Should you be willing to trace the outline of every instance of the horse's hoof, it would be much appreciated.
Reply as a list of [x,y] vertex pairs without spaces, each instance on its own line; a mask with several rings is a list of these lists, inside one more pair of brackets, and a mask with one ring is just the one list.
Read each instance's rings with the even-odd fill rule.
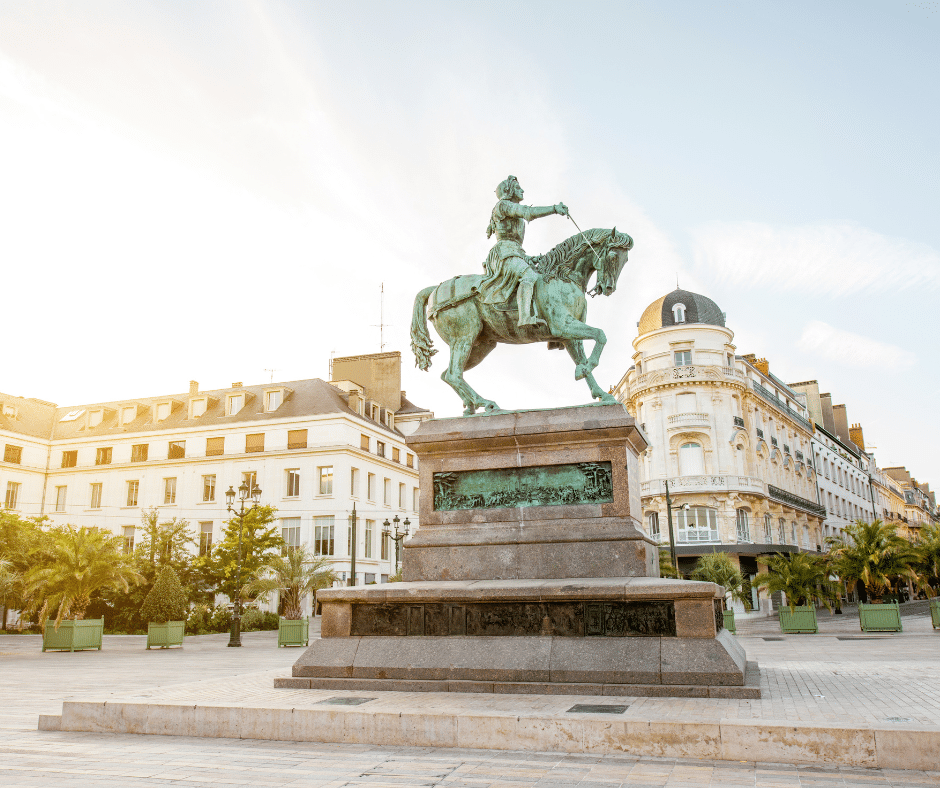
[[614,396],[610,394],[605,392],[598,398],[602,404],[622,404]]
[[467,405],[463,412],[463,416],[469,416],[474,415],[476,411],[476,407],[472,405]]

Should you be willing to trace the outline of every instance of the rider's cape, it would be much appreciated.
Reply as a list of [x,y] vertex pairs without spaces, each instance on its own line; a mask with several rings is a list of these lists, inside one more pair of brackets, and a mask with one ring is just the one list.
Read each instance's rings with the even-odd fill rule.
[[510,240],[500,240],[491,248],[485,263],[486,274],[480,286],[483,302],[489,304],[503,304],[512,298],[520,278],[528,264],[528,258],[518,242]]

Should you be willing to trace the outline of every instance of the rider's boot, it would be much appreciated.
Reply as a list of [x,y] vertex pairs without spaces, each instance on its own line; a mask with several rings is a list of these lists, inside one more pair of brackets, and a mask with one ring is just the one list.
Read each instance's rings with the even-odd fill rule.
[[524,278],[519,282],[517,290],[517,306],[519,314],[518,326],[539,325],[545,325],[546,321],[535,316],[533,308],[534,285],[534,281],[528,281]]

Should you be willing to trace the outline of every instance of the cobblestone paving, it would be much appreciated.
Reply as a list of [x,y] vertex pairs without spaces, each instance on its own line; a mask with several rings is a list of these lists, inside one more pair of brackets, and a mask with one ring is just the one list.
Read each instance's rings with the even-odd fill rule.
[[[305,706],[319,693],[269,689],[272,675],[287,675],[300,650],[275,648],[275,633],[247,633],[243,649],[226,649],[226,635],[187,638],[184,650],[144,651],[142,637],[105,637],[104,651],[41,654],[39,636],[0,636],[0,787],[64,785],[68,788],[173,785],[197,787],[226,785],[486,788],[620,788],[726,786],[842,788],[940,786],[940,773],[636,757],[389,747],[36,731],[38,714],[60,714],[62,699],[150,696],[155,700],[180,695],[254,705],[270,695]],[[747,622],[742,644],[761,664],[765,695],[762,701],[634,699],[627,712],[649,719],[715,719],[728,717],[879,722],[894,716],[940,725],[940,633],[933,634],[927,616],[904,617],[905,632],[871,639],[837,640],[851,633],[851,621],[820,622],[825,634],[764,641],[764,636],[780,636],[774,622]],[[572,700],[548,697],[387,693],[378,703],[416,704],[425,709],[461,704],[518,714],[526,708],[543,711]]]

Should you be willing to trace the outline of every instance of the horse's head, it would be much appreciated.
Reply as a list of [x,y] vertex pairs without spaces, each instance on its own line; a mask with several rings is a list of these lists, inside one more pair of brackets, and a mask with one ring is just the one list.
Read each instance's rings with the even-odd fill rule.
[[609,297],[616,289],[618,279],[628,259],[628,252],[633,246],[633,240],[628,234],[618,233],[615,226],[604,239],[596,257],[592,255],[593,264],[596,274],[595,286],[589,291],[591,295],[602,294]]

